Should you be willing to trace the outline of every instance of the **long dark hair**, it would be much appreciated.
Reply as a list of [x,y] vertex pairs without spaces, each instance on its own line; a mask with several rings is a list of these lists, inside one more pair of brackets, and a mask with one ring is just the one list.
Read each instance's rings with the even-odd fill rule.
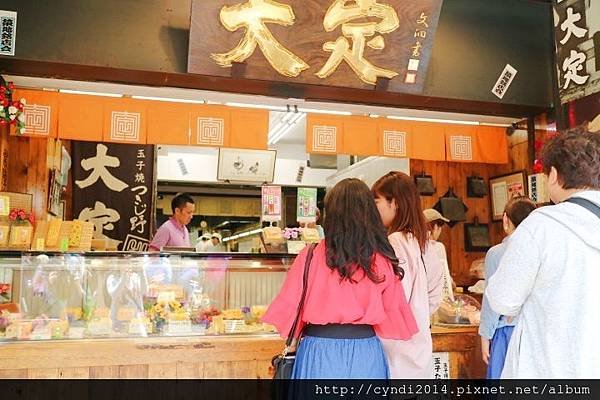
[[416,186],[412,180],[407,174],[397,171],[392,171],[380,178],[373,186],[372,190],[374,197],[383,197],[388,201],[395,200],[397,208],[395,217],[388,230],[390,234],[396,232],[411,233],[417,241],[422,252],[424,252],[428,238],[428,230],[426,221],[423,214],[419,195]]
[[329,267],[338,271],[342,279],[347,279],[352,282],[357,282],[352,278],[357,269],[363,270],[366,276],[374,282],[379,283],[384,280],[373,271],[372,266],[376,252],[389,260],[395,273],[402,279],[404,275],[404,271],[399,265],[393,249],[388,240],[386,232],[368,186],[363,181],[351,178],[343,180],[329,190],[325,198],[325,210],[324,225],[326,249],[326,262]]

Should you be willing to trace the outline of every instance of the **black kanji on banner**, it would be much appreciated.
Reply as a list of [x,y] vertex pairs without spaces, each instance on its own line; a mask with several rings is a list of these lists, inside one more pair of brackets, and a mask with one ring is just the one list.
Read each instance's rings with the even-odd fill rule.
[[72,150],[73,168],[73,218],[92,222],[94,226],[94,239],[108,239],[111,245],[123,251],[147,251],[151,232],[150,225],[153,209],[154,147],[144,145],[80,142],[73,142]]

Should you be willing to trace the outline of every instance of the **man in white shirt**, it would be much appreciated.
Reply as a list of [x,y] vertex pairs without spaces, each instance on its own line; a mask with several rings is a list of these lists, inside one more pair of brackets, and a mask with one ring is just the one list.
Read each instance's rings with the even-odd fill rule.
[[548,176],[548,186],[551,198],[557,205],[538,208],[521,223],[509,239],[507,248],[496,273],[491,277],[486,290],[486,297],[492,309],[501,315],[514,316],[519,315],[509,346],[501,378],[560,379],[573,379],[600,378],[600,349],[597,338],[600,327],[600,320],[597,316],[600,303],[600,163],[600,135],[579,129],[558,135],[547,143],[542,153],[543,170]]

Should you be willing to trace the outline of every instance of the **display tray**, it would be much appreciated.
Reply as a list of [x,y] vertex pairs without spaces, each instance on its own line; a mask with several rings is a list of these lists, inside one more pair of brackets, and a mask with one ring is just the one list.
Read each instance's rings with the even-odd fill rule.
[[474,327],[478,327],[479,325],[480,324],[476,324],[466,323],[465,324],[461,323],[457,324],[447,323],[436,322],[432,325],[447,328],[461,328]]

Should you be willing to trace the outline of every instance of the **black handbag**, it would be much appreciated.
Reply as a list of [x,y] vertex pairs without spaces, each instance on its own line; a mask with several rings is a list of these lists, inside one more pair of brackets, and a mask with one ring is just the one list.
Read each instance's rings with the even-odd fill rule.
[[[290,349],[295,338],[294,336],[301,317],[307,290],[309,268],[312,260],[314,249],[317,245],[311,244],[308,252],[304,268],[303,281],[303,288],[301,298],[299,303],[295,320],[288,335],[283,351],[272,359],[272,366],[274,367],[275,371],[273,379],[290,379],[295,361],[296,355],[295,351],[291,352]],[[298,335],[299,340],[301,336],[301,331]]]

